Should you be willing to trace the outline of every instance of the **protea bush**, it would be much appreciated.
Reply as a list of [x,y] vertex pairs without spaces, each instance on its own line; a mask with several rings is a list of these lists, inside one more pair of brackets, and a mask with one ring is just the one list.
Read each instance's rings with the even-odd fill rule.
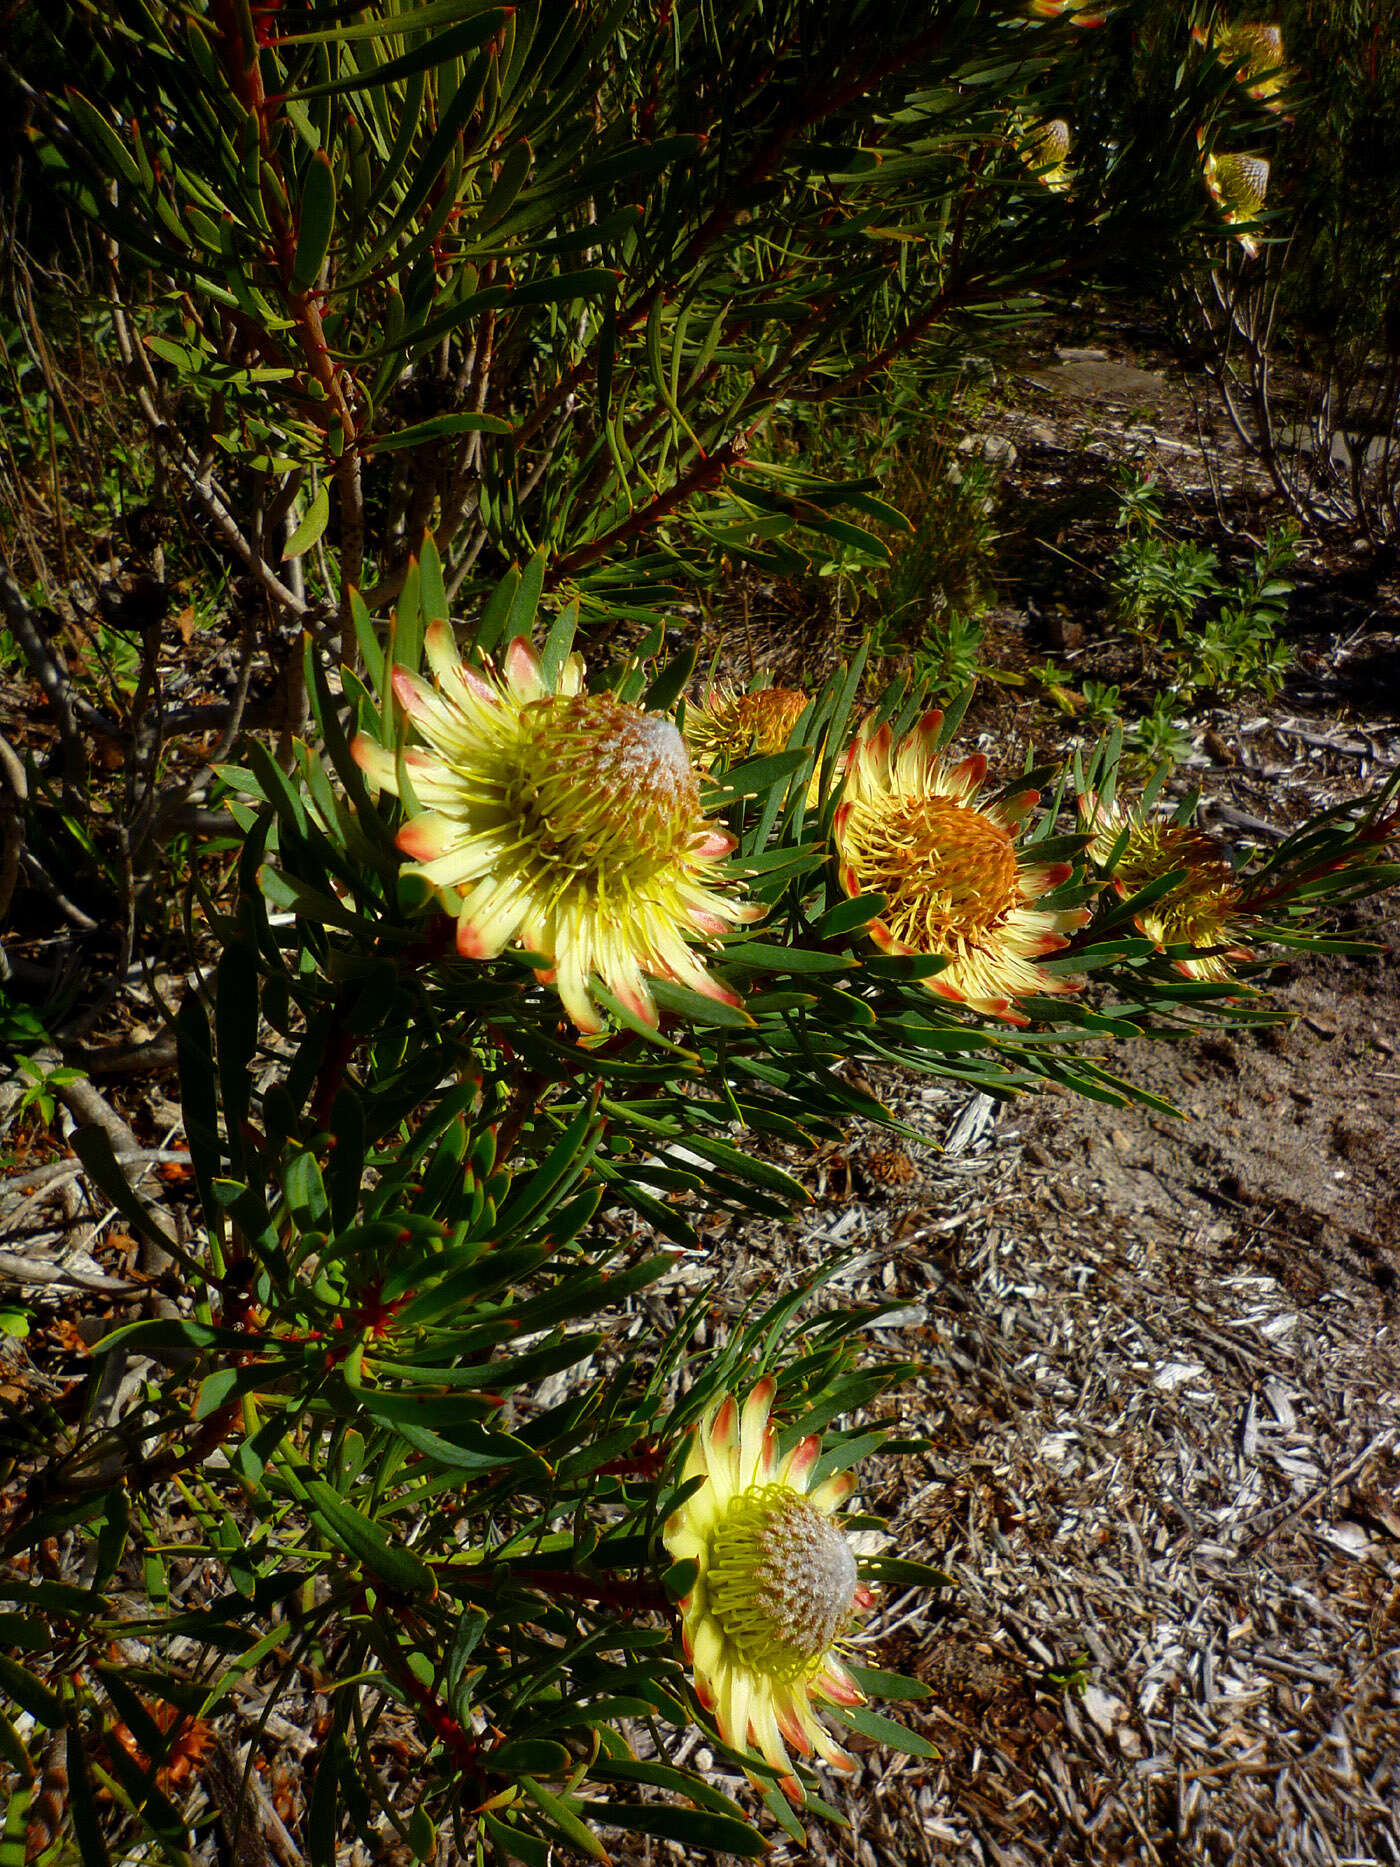
[[[56,776],[16,815],[43,869],[45,811],[86,828],[74,889],[98,868],[120,938],[14,1022],[56,1052],[117,993],[140,936],[181,957],[160,1000],[176,1052],[191,1185],[138,1192],[118,1129],[92,1119],[72,1137],[89,1181],[159,1268],[98,1346],[88,1406],[5,1429],[23,1498],[5,1533],[12,1647],[0,1670],[14,1846],[185,1860],[228,1698],[246,1685],[267,1709],[304,1672],[328,1705],[291,1818],[317,1867],[352,1839],[427,1860],[601,1857],[609,1829],[756,1856],[758,1807],[796,1836],[849,1732],[929,1751],[866,1701],[919,1688],[855,1658],[882,1580],[939,1579],[849,1541],[837,1512],[883,1432],[860,1417],[903,1368],[867,1363],[863,1313],[792,1291],[698,1346],[707,1271],[668,1327],[643,1303],[715,1210],[781,1218],[803,1199],[790,1152],[884,1112],[865,1076],[898,1067],[1010,1097],[1043,1083],[1127,1098],[1095,1041],[1273,1015],[1246,952],[1317,941],[1317,913],[1384,884],[1393,795],[1365,799],[1233,863],[1123,782],[1115,739],[1036,770],[958,741],[966,706],[867,683],[860,654],[809,692],[696,672],[705,643],[681,614],[740,568],[794,576],[848,552],[877,563],[903,522],[865,471],[829,478],[793,462],[800,405],[869,408],[893,362],[939,384],[1070,279],[1163,242],[1229,241],[1201,188],[1196,128],[1240,93],[1235,62],[1200,56],[1142,151],[1075,133],[1071,185],[1051,188],[1026,156],[1025,125],[1076,123],[1135,8],[779,2],[338,8],[222,0],[192,10],[105,3],[26,20],[20,89],[34,142],[28,184],[75,214],[81,340],[138,433],[123,471],[155,507],[132,655],[70,666],[35,611],[63,597],[32,523],[5,608],[51,719]],[[203,699],[179,693],[160,621],[176,580],[231,625],[232,673]],[[54,427],[49,495],[67,518],[94,488]],[[756,1798],[735,1802],[679,1746],[695,1721]]]

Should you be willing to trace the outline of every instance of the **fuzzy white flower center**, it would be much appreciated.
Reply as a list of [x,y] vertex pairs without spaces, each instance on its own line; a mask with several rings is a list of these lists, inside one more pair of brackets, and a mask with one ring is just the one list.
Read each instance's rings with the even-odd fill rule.
[[569,873],[572,881],[603,890],[637,883],[683,854],[694,839],[701,815],[697,783],[685,743],[673,722],[603,695],[550,696],[528,707],[522,716],[517,766],[505,800],[508,817],[517,824],[538,856]]
[[778,1484],[751,1488],[734,1499],[715,1532],[705,1579],[710,1611],[747,1666],[776,1679],[794,1677],[809,1670],[828,1653],[849,1621],[858,1587],[857,1565],[849,1543],[830,1517],[801,1495]]

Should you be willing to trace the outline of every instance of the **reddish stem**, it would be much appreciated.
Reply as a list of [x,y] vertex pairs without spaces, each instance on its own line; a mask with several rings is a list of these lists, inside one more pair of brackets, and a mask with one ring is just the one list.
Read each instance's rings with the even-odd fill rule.
[[720,447],[712,456],[700,459],[669,489],[630,515],[628,519],[600,538],[560,558],[550,570],[551,583],[571,575],[606,556],[617,546],[660,522],[666,515],[696,493],[714,484],[740,457],[740,449],[732,441]]

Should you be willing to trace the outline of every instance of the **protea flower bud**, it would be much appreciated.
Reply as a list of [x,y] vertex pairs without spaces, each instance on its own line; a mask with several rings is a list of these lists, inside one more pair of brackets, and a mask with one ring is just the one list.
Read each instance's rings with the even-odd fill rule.
[[1207,188],[1229,225],[1242,230],[1236,233],[1239,243],[1251,258],[1259,252],[1259,241],[1247,230],[1249,224],[1257,220],[1264,206],[1270,177],[1270,163],[1265,157],[1249,154],[1215,154],[1207,151],[1203,157],[1203,177]]
[[1081,814],[1093,833],[1089,854],[1103,868],[1122,839],[1122,848],[1113,867],[1112,886],[1125,899],[1164,877],[1180,872],[1180,881],[1150,903],[1135,918],[1141,932],[1171,956],[1179,971],[1197,980],[1219,983],[1231,980],[1230,961],[1248,961],[1253,955],[1237,944],[1243,896],[1221,844],[1200,830],[1087,797],[1081,801]]
[[1068,192],[1074,174],[1068,163],[1071,141],[1070,125],[1063,118],[1039,121],[1028,127],[1020,143],[1020,155],[1037,179],[1051,192]]
[[1275,113],[1282,109],[1281,95],[1292,82],[1292,73],[1286,68],[1282,29],[1278,24],[1269,22],[1241,22],[1234,25],[1212,28],[1192,27],[1192,35],[1196,42],[1213,50],[1222,64],[1236,67],[1236,75],[1250,96]]
[[720,682],[706,690],[699,701],[685,709],[685,738],[696,760],[706,769],[722,758],[729,762],[752,755],[766,755],[783,749],[808,703],[807,693],[786,687],[763,688],[744,693],[731,683]]

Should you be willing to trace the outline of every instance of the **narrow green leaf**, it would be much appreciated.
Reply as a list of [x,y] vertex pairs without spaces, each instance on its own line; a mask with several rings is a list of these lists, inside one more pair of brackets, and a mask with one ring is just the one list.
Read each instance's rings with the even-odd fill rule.
[[547,688],[556,686],[571,652],[579,618],[579,604],[575,601],[562,608],[552,621],[541,655],[541,673]]
[[865,928],[885,910],[887,904],[886,897],[878,892],[838,901],[817,921],[813,929],[813,936],[820,941],[833,940],[853,931]]
[[99,1812],[100,1806],[91,1775],[81,1729],[75,1716],[67,1731],[66,1758],[71,1793],[70,1802],[74,1833],[83,1867],[110,1867],[110,1858]]
[[506,571],[488,598],[475,632],[475,643],[481,654],[493,654],[508,630],[522,579],[518,568],[513,566]]
[[71,1145],[93,1182],[128,1223],[148,1242],[167,1252],[172,1250],[173,1241],[154,1221],[139,1197],[133,1192],[115,1157],[110,1140],[105,1131],[93,1125],[82,1125],[71,1135]]
[[[789,973],[794,974],[852,972],[860,970],[860,962],[849,955],[825,953],[802,947],[788,947],[772,943],[746,940],[724,947],[722,957],[725,965],[735,965],[761,973]],[[883,901],[883,897],[865,897],[871,899]]]
[[547,553],[542,549],[529,559],[521,573],[511,601],[505,631],[508,639],[517,636],[530,637],[533,632],[547,566]]
[[895,1721],[863,1707],[841,1707],[835,1709],[835,1715],[844,1723],[873,1741],[909,1755],[929,1759],[936,1759],[941,1753],[926,1739]]
[[611,405],[618,332],[615,299],[610,299],[605,306],[597,346],[597,394],[600,417],[606,432],[612,434],[612,414]]
[[[604,1764],[595,1764],[590,1772],[592,1780],[642,1783],[681,1795],[709,1810],[743,1821],[743,1810],[732,1799],[700,1778],[659,1762],[617,1757]],[[685,1593],[693,1582],[695,1566],[691,1563],[691,1582],[680,1593]]]
[[603,1845],[574,1811],[578,1805],[575,1798],[564,1799],[543,1788],[534,1777],[526,1775],[518,1779],[521,1788],[555,1827],[577,1848],[591,1859],[606,1862],[609,1858]]
[[469,1421],[451,1428],[455,1436],[450,1439],[428,1428],[405,1422],[398,1426],[398,1432],[415,1450],[447,1469],[479,1473],[516,1464],[527,1464],[534,1467],[537,1475],[548,1479],[551,1467],[529,1446],[507,1434],[474,1427]]
[[329,482],[323,480],[315,492],[303,516],[284,547],[283,556],[287,561],[298,558],[318,542],[325,532],[330,516]]
[[516,1739],[491,1751],[491,1766],[493,1771],[508,1775],[555,1776],[562,1775],[570,1768],[573,1761],[572,1754],[562,1745],[550,1739]]
[[364,1172],[367,1141],[366,1115],[362,1099],[346,1085],[335,1094],[329,1123],[334,1145],[324,1173],[325,1186],[329,1202],[331,1228],[338,1232],[352,1224],[357,1209]]
[[326,258],[334,226],[336,201],[334,178],[329,160],[324,150],[316,150],[308,166],[298,214],[297,241],[291,275],[291,289],[297,293],[305,292],[315,284]]
[[206,1222],[210,1229],[222,1232],[222,1213],[212,1195],[212,1180],[225,1168],[218,1133],[216,1078],[209,1021],[197,991],[188,992],[175,1023],[182,1112],[195,1180],[199,1189]]
[[[251,1066],[256,1047],[259,1016],[259,975],[256,954],[240,939],[227,944],[218,964],[216,982],[215,1023],[219,1077],[229,1155],[235,1174],[241,1174],[245,1151],[243,1127],[249,1113],[252,1087]],[[249,747],[253,758],[265,748]]]
[[725,1815],[665,1803],[623,1804],[591,1802],[582,1805],[587,1818],[604,1826],[676,1842],[687,1848],[753,1859],[761,1858],[768,1851],[770,1843],[746,1822]]
[[506,436],[513,432],[511,424],[499,416],[466,411],[433,417],[410,427],[373,438],[367,445],[366,451],[381,453],[416,447],[432,440],[466,432],[480,432]]
[[34,1674],[4,1653],[0,1651],[0,1689],[37,1722],[49,1729],[61,1729],[65,1715],[62,1699]]
[[654,999],[659,1008],[683,1019],[688,1023],[704,1027],[739,1029],[753,1029],[755,1020],[743,1007],[710,997],[673,981],[655,979],[650,982]]
[[0,1715],[0,1734],[4,1734],[0,1749],[18,1781],[8,1795],[3,1827],[0,1831],[0,1867],[27,1867],[29,1811],[38,1787],[32,1762],[8,1719]]
[[523,139],[505,152],[497,177],[469,229],[469,238],[475,240],[503,220],[513,205],[528,175],[533,158],[533,152],[529,143]]
[[316,1769],[307,1812],[308,1855],[313,1867],[336,1867],[336,1836],[339,1823],[339,1787],[343,1753],[338,1739],[334,1735],[322,1746]]
[[844,1663],[857,1684],[867,1694],[886,1700],[919,1700],[932,1695],[932,1688],[920,1681],[894,1672],[857,1664],[847,1658]]
[[330,1485],[319,1479],[309,1479],[306,1486],[314,1515],[335,1543],[378,1577],[401,1591],[431,1598],[436,1592],[436,1584],[431,1570],[422,1560],[401,1545],[394,1543],[378,1524],[344,1501]]
[[482,1828],[501,1858],[506,1861],[517,1860],[524,1863],[524,1867],[550,1867],[554,1857],[553,1847],[538,1836],[521,1828],[514,1816],[505,1821],[487,1811],[479,1818]]
[[69,89],[67,96],[69,108],[80,131],[108,175],[136,189],[142,185],[142,176],[138,163],[104,115],[78,91]]

